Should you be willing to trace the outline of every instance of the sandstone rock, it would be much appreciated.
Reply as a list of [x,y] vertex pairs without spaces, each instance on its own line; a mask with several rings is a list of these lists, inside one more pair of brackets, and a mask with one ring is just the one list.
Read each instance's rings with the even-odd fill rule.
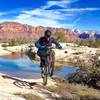
[[31,39],[31,38],[35,40],[39,38],[39,37],[43,35],[43,34],[46,29],[50,29],[52,32],[54,37],[55,36],[56,38],[55,33],[58,32],[64,33],[65,39],[69,41],[75,41],[79,39],[76,33],[75,35],[74,32],[71,31],[71,29],[58,28],[46,27],[39,26],[37,27],[29,26],[31,25],[22,24],[15,22],[3,22],[5,23],[0,23],[0,39],[10,39],[14,38],[19,39]]

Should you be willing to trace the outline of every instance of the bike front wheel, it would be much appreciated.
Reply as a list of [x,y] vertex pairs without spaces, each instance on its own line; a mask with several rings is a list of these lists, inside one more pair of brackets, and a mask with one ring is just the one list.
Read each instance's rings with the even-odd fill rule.
[[43,70],[43,78],[42,76],[43,80],[43,85],[46,85],[47,83],[48,72],[48,68],[46,67],[44,67]]
[[51,64],[49,68],[49,73],[50,77],[52,77],[54,72],[54,66]]

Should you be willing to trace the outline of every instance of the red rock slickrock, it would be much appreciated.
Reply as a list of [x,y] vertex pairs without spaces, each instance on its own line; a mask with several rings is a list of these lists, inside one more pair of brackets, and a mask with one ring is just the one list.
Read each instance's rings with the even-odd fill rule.
[[46,29],[50,29],[55,37],[56,37],[55,33],[57,32],[61,32],[64,33],[65,39],[68,40],[74,41],[79,40],[78,36],[74,33],[73,33],[71,29],[57,28],[48,27],[44,27],[40,26],[36,27],[30,25],[18,23],[16,22],[2,22],[4,23],[0,23],[0,39],[10,39],[14,38],[19,39],[32,39],[30,38],[34,39],[38,39],[41,35],[42,36],[44,32]]

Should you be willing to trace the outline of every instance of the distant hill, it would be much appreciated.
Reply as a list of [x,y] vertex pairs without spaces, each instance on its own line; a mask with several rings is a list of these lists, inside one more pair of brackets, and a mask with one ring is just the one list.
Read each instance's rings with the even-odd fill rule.
[[79,34],[79,37],[82,39],[86,39],[93,38],[100,39],[100,32],[98,32],[95,30],[87,30],[89,31],[84,31]]
[[57,38],[56,34],[55,33],[59,32],[64,34],[64,39],[68,40],[69,41],[75,41],[79,39],[78,35],[73,32],[72,31],[71,29],[57,28],[48,27],[44,27],[40,26],[36,27],[29,25],[19,23],[15,22],[2,22],[4,23],[0,23],[0,37],[1,41],[3,39],[13,39],[11,38],[16,39],[28,39],[26,40],[31,39],[36,39],[43,35],[43,34],[46,29],[50,29],[55,37]]
[[86,39],[88,39],[90,35],[87,33],[83,33],[79,35],[79,38]]
[[94,38],[100,39],[100,34],[96,33],[94,34]]
[[[46,29],[50,29],[52,32],[54,37],[56,38],[60,36],[60,38],[63,38],[60,40],[69,41],[73,41],[80,40],[80,38],[87,39],[92,37],[93,38],[100,38],[100,33],[96,33],[96,31],[95,30],[91,31],[92,30],[86,32],[88,33],[85,33],[85,31],[81,32],[79,33],[81,34],[77,34],[77,32],[72,31],[72,29],[57,28],[49,27],[38,26],[36,27],[30,25],[18,23],[19,22],[2,22],[4,23],[0,23],[0,40],[14,39],[18,39],[31,40],[29,39],[35,40],[39,38],[39,37],[43,35],[43,34]],[[55,34],[58,33],[60,34]]]

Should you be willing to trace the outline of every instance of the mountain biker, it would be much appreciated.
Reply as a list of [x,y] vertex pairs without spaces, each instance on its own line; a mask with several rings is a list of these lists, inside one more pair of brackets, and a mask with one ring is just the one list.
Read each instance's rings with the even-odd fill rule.
[[[57,47],[59,48],[57,49],[62,49],[62,46],[60,44],[55,38],[51,37],[52,33],[50,30],[46,30],[44,33],[44,36],[39,38],[40,39],[36,41],[35,44],[35,46],[39,49],[37,50],[41,52],[41,54],[38,54],[40,58],[41,62],[40,64],[41,70],[41,74],[42,72],[43,62],[42,64],[43,60],[42,58],[45,54],[43,53],[46,53],[42,51],[46,48],[41,48],[44,46],[51,47],[53,42],[56,46]],[[55,53],[52,49],[51,55],[52,53],[52,57],[51,66],[54,67],[55,59]],[[52,75],[51,74],[51,76],[52,76]]]

